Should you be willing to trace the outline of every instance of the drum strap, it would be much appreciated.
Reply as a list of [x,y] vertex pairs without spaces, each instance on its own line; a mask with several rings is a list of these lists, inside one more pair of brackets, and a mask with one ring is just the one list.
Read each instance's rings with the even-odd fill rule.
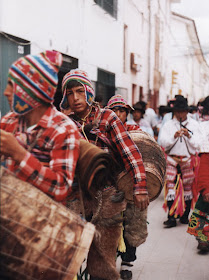
[[[35,138],[29,146],[28,144],[27,151],[29,152],[33,151],[32,150],[35,146],[37,142],[37,141],[40,137],[44,131],[44,128],[43,128],[39,129],[39,130]],[[15,134],[18,130],[18,123],[17,125],[14,129],[12,133],[14,136]]]
[[42,127],[37,134],[35,139],[34,140],[28,147],[28,152],[31,152],[35,145],[36,145],[37,141],[40,137],[42,134],[44,130]]

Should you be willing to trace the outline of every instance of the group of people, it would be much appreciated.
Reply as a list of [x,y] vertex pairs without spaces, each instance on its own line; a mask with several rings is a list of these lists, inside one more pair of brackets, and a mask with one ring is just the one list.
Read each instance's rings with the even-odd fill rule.
[[[128,204],[122,194],[118,193],[116,184],[108,184],[102,189],[101,196],[107,198],[108,202],[104,208],[100,222],[94,224],[101,237],[92,242],[87,260],[87,268],[91,280],[115,280],[119,278],[126,279],[132,279],[132,268],[136,259],[136,248],[146,241],[147,233],[147,210],[149,203],[149,199],[146,181],[146,174],[140,150],[129,135],[129,131],[136,130],[142,130],[155,137],[154,129],[159,126],[151,108],[146,108],[146,103],[141,101],[132,106],[120,95],[116,95],[111,98],[105,108],[101,108],[98,102],[94,102],[95,96],[94,88],[86,72],[79,69],[73,69],[64,76],[62,83],[62,89],[63,97],[58,111],[53,105],[54,97],[58,83],[58,72],[62,62],[62,55],[55,51],[46,51],[36,55],[28,55],[19,59],[13,63],[9,70],[8,81],[4,94],[8,99],[12,110],[0,120],[0,146],[1,164],[14,173],[17,178],[28,182],[48,195],[56,201],[61,203],[70,208],[73,191],[78,184],[78,174],[76,174],[76,167],[80,154],[80,139],[83,139],[109,153],[118,168],[117,172],[124,170],[131,175],[132,181],[133,202]],[[209,251],[209,183],[207,170],[209,165],[209,97],[201,104],[206,112],[199,123],[188,114],[189,110],[187,99],[182,96],[176,96],[172,111],[166,121],[160,125],[158,141],[165,153],[167,165],[164,208],[169,209],[168,220],[164,222],[164,226],[168,228],[176,226],[176,221],[179,217],[181,223],[188,224],[188,232],[196,236],[199,250]],[[133,223],[140,223],[140,237],[137,244],[133,244],[127,236],[126,216],[130,210],[135,212]],[[123,237],[126,250],[119,252],[118,247],[123,227]],[[116,254],[121,256],[122,262],[119,276],[116,268]],[[90,214],[85,218],[90,221],[95,210],[93,206]],[[189,221],[190,208],[194,206],[194,210]],[[109,208],[113,209],[111,216],[104,215],[109,212]]]
[[[9,70],[8,81],[4,94],[8,99],[11,106],[11,111],[2,117],[0,125],[0,143],[1,163],[18,178],[29,183],[42,191],[56,201],[61,203],[70,208],[72,195],[76,185],[76,167],[80,154],[80,139],[83,139],[111,154],[114,161],[119,166],[119,170],[126,170],[131,176],[133,183],[133,204],[142,212],[149,206],[149,200],[146,182],[146,176],[141,154],[138,148],[132,140],[123,124],[113,110],[107,108],[103,109],[94,101],[95,92],[86,72],[78,69],[74,69],[65,75],[62,82],[63,98],[60,105],[60,111],[55,108],[53,103],[58,81],[58,72],[62,62],[62,55],[55,51],[46,51],[36,55],[28,55],[19,59],[12,64]],[[122,212],[126,210],[126,203],[124,197],[117,194],[116,186],[108,184],[102,189],[102,197],[107,198],[108,202],[103,207],[100,222],[95,224],[100,237],[92,242],[87,259],[87,269],[91,279],[118,279],[119,275],[116,269],[116,256],[122,228]],[[130,272],[131,263],[135,258],[135,248],[131,248],[131,254],[125,258],[123,273]],[[145,227],[143,240],[141,242],[145,241],[147,233]],[[109,208],[113,208],[112,215],[108,216],[110,212]],[[66,110],[70,111],[70,115],[65,115]],[[87,218],[91,220],[91,212]],[[94,210],[92,206],[92,211],[94,216]]]

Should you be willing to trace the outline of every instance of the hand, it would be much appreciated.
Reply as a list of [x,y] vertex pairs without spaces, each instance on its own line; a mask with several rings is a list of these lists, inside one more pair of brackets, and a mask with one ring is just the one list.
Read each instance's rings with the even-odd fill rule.
[[181,137],[183,134],[181,129],[177,131],[176,132],[174,135],[174,137],[175,139]]
[[174,137],[175,139],[184,135],[188,138],[191,138],[191,136],[186,128],[181,128],[181,129],[177,131],[174,135]]
[[204,195],[203,194],[203,199],[204,201],[209,203],[209,193],[208,193]]
[[149,198],[148,194],[136,194],[134,197],[134,201],[136,206],[142,211],[144,210],[148,207],[149,203]]
[[180,129],[182,130],[183,136],[184,134],[187,138],[191,138],[191,135],[190,135],[188,130],[185,128]]
[[18,163],[20,163],[24,158],[27,152],[19,143],[16,139],[13,134],[0,129],[0,154],[5,156],[6,157],[10,157]]

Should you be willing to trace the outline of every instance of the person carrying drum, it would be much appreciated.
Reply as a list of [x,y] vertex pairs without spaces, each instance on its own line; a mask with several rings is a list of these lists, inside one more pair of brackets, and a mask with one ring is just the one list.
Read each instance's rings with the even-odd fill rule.
[[188,224],[188,218],[190,211],[192,200],[194,197],[193,185],[195,177],[195,169],[197,166],[197,159],[195,156],[199,151],[201,143],[201,131],[198,122],[188,116],[189,108],[187,101],[187,99],[182,96],[181,98],[177,98],[174,103],[173,110],[174,117],[165,123],[161,129],[160,137],[159,141],[162,147],[164,148],[167,155],[166,180],[165,193],[165,201],[164,208],[169,208],[168,219],[163,223],[166,228],[176,227],[176,218],[180,217],[180,222],[183,224]]
[[48,50],[36,55],[28,55],[19,59],[13,63],[9,70],[8,80],[8,84],[5,90],[5,96],[11,95],[12,103],[12,111],[3,117],[0,124],[0,149],[1,161],[4,161],[4,166],[14,173],[16,177],[33,185],[57,201],[66,205],[68,197],[71,192],[75,171],[76,165],[79,155],[79,144],[80,134],[75,124],[65,115],[61,113],[52,105],[58,82],[58,72],[62,62],[62,55],[58,52]]
[[[123,212],[124,218],[124,228],[123,235],[125,243],[126,248],[126,252],[119,252],[122,260],[120,274],[121,279],[132,279],[133,275],[132,274],[132,270],[134,263],[136,259],[136,248],[140,245],[145,242],[148,234],[147,229],[147,208],[141,212],[139,209],[135,208],[133,204],[127,203],[127,209]],[[115,113],[120,119],[127,131],[141,130],[139,125],[133,124],[127,124],[127,118],[130,111],[134,111],[134,108],[128,104],[126,100],[120,95],[115,95],[109,99],[108,103],[106,108],[108,108],[115,112]],[[132,246],[129,242],[129,238],[130,234],[132,237],[130,242],[131,244],[136,237],[137,240],[137,246]],[[131,225],[138,223],[140,228],[140,230],[137,226],[137,232],[133,231]],[[131,213],[132,218],[129,219]]]
[[[64,76],[62,83],[63,98],[59,107],[63,110],[70,108],[72,112],[69,117],[73,119],[76,123],[86,140],[96,145],[106,151],[111,153],[118,163],[132,175],[133,181],[133,192],[135,205],[141,210],[146,209],[149,203],[149,199],[146,184],[146,176],[141,155],[137,147],[129,136],[121,121],[114,112],[108,109],[101,109],[98,104],[94,102],[94,90],[91,82],[88,77],[87,73],[78,69],[72,70]],[[101,238],[100,246],[107,256],[111,255],[111,263],[105,265],[105,257],[102,259],[98,258],[97,247],[92,253],[91,248],[87,263],[87,267],[92,279],[101,279],[116,280],[119,276],[116,270],[116,265],[115,261],[117,246],[117,242],[115,242],[116,246],[114,248],[110,248],[108,241],[102,244],[102,239],[106,235],[105,232]],[[107,226],[109,237],[109,239],[119,240],[121,229],[121,224],[116,224],[111,234],[111,227]],[[91,255],[94,255],[94,262],[90,266],[90,261]],[[116,232],[117,226],[120,230]],[[121,213],[124,209],[124,206],[121,210]],[[104,189],[103,194],[107,191]],[[112,203],[110,207],[114,207]]]

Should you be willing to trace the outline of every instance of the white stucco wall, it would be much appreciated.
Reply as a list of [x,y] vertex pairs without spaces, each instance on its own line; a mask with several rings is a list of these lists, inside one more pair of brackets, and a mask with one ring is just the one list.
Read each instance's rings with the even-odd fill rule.
[[205,95],[206,88],[208,88],[208,78],[203,83],[203,76],[208,77],[209,73],[209,69],[201,53],[201,49],[199,44],[197,35],[195,31],[194,24],[192,20],[178,15],[173,15],[171,18],[171,28],[173,36],[170,36],[171,45],[170,52],[170,65],[169,69],[170,75],[170,83],[167,84],[168,88],[171,87],[171,74],[172,70],[178,72],[177,79],[177,84],[173,86],[173,93],[172,98],[176,93],[177,95],[181,89],[183,95],[188,98],[189,105],[196,105],[199,100]]
[[[97,81],[97,69],[100,68],[115,73],[116,81],[116,88],[124,89],[124,93],[129,103],[132,103],[132,84],[136,84],[136,99],[139,94],[139,86],[143,87],[146,102],[149,88],[153,91],[154,70],[155,60],[155,16],[160,17],[160,58],[159,69],[163,78],[161,83],[159,100],[163,102],[167,99],[169,78],[170,74],[168,58],[169,48],[168,26],[170,22],[170,0],[118,0],[118,16],[117,20],[107,13],[92,0],[62,0],[58,1],[52,0],[35,1],[27,0],[0,0],[0,30],[6,33],[31,41],[31,53],[37,53],[46,49],[55,49],[65,54],[79,59],[79,68],[86,70],[93,81]],[[140,72],[135,72],[130,69],[130,52],[137,53],[140,57]],[[126,48],[126,71],[123,70],[124,24],[128,27]],[[151,29],[149,42],[149,1],[151,5],[150,15]]]
[[[97,79],[96,74],[97,66],[108,71],[116,73],[121,71],[122,67],[122,44],[123,35],[121,31],[122,22],[120,18],[120,12],[118,20],[116,20],[97,5],[91,0],[87,1],[83,0],[62,0],[58,2],[50,0],[39,1],[17,0],[1,0],[2,10],[0,11],[1,17],[1,24],[0,29],[5,32],[30,41],[32,42],[31,47],[31,53],[36,53],[45,49],[55,49],[65,54],[75,57],[79,59],[79,66],[85,70],[90,72],[90,77],[93,81]],[[119,12],[122,8],[119,0]]]

